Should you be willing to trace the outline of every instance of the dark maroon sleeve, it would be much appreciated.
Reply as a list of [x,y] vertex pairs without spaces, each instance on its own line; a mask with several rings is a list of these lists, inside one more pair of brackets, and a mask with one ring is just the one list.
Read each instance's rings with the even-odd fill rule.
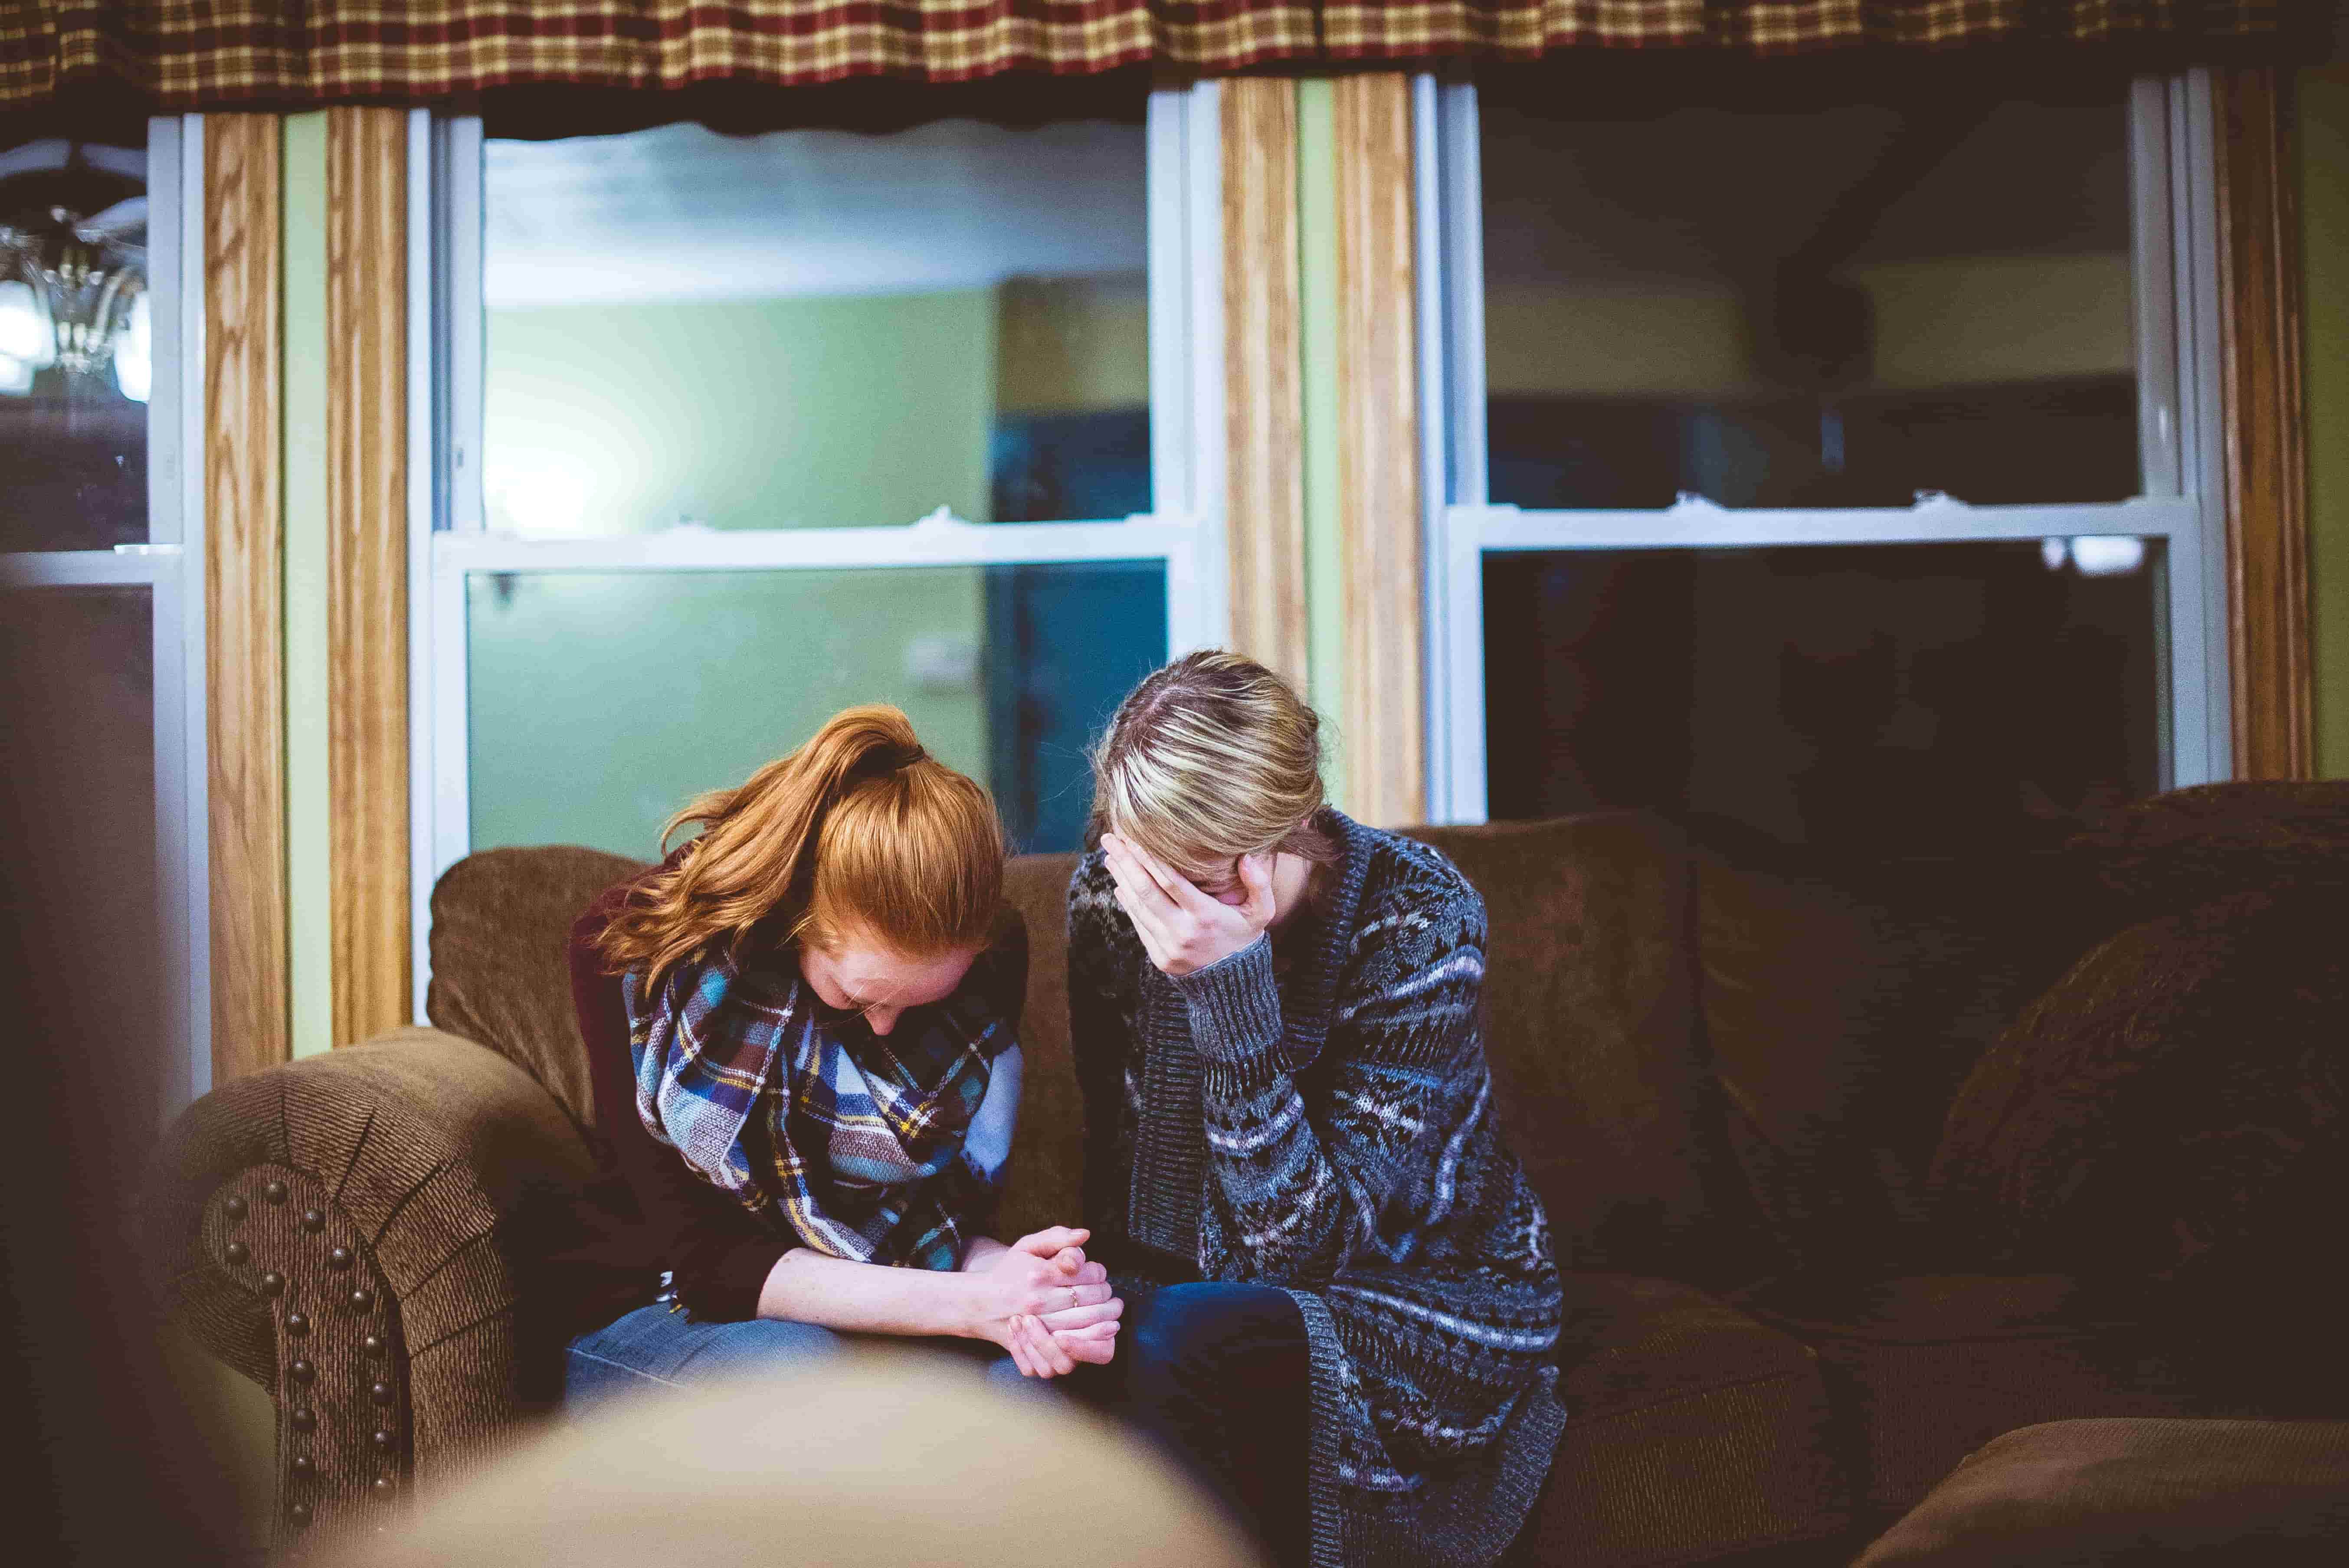
[[639,1119],[626,1018],[618,975],[605,973],[595,939],[636,884],[628,883],[607,892],[574,924],[569,950],[574,1002],[590,1062],[599,1138],[630,1196],[641,1223],[641,1245],[650,1265],[671,1272],[678,1298],[696,1320],[733,1321],[755,1317],[761,1287],[778,1259],[793,1245],[750,1215],[736,1200],[696,1176],[676,1151],[657,1142]]

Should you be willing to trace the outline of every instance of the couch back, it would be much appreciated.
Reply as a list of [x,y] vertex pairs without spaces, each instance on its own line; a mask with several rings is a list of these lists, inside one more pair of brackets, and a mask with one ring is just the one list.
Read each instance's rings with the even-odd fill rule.
[[[1413,830],[1454,860],[1488,904],[1487,1041],[1503,1127],[1541,1194],[1568,1266],[1730,1284],[1774,1269],[1879,1252],[1909,1212],[1951,1096],[1990,1034],[2093,941],[2070,902],[2016,887],[2004,868],[1954,866],[1878,877],[1873,890],[1691,846],[1682,830],[1649,813],[1620,811],[1546,821]],[[429,1014],[435,1026],[492,1047],[531,1072],[583,1123],[593,1120],[591,1090],[569,995],[564,944],[576,913],[640,862],[574,847],[483,851],[453,866],[434,891]],[[1078,1217],[1084,1121],[1068,1037],[1064,898],[1073,854],[1020,856],[1009,866],[1005,892],[1028,944],[1025,1099],[1002,1224],[1014,1233]]]
[[[1502,1121],[1544,1197],[1562,1243],[1583,1264],[1665,1273],[1675,1261],[1695,1266],[1717,1253],[1724,1142],[1720,1107],[1695,1025],[1690,861],[1678,830],[1646,814],[1623,812],[1546,822],[1421,830],[1419,835],[1448,853],[1485,896],[1493,934],[1488,979],[1489,1039]],[[593,1120],[592,1091],[570,999],[565,954],[569,925],[601,890],[640,869],[641,862],[573,846],[483,851],[454,865],[435,888],[428,1014],[435,1026],[495,1048],[534,1076],[582,1124]],[[1003,1226],[1017,1233],[1078,1215],[1084,1121],[1068,1037],[1064,901],[1073,854],[1020,856],[1009,866],[1005,890],[1030,946],[1021,1037],[1028,1068],[1020,1132],[1009,1176]]]
[[595,1114],[592,1083],[571,996],[568,954],[570,928],[599,893],[644,869],[646,862],[579,846],[492,849],[470,854],[445,872],[432,892],[427,1015],[433,1026],[497,1050],[535,1078],[582,1127],[592,1126]]
[[1950,1104],[1975,1061],[2009,1020],[2115,927],[2121,916],[2086,856],[2025,847],[1965,855],[1890,855],[1854,861],[1713,843],[1692,851],[1702,1031],[1723,1099],[1734,1157],[1774,1270],[1936,1268],[1946,1260],[1926,1181]]

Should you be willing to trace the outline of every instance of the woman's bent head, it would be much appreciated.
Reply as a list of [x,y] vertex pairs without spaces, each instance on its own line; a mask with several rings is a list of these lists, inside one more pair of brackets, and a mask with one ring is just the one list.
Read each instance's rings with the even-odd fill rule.
[[1286,683],[1260,664],[1227,651],[1203,649],[1151,673],[1125,697],[1094,753],[1096,828],[1138,844],[1194,879],[1215,876],[1247,856],[1283,851],[1319,863],[1335,859],[1336,846],[1310,820],[1324,802],[1319,717]]
[[937,1000],[938,978],[950,967],[949,992],[987,940],[1000,904],[1006,843],[996,809],[982,786],[926,755],[902,710],[879,704],[843,710],[798,749],[761,769],[741,786],[701,796],[667,825],[662,841],[691,824],[703,829],[691,853],[610,923],[602,940],[603,954],[616,970],[645,969],[655,985],[677,963],[721,949],[738,954],[758,940],[798,944],[808,977],[829,1006],[866,1010],[880,1033],[899,1007]]

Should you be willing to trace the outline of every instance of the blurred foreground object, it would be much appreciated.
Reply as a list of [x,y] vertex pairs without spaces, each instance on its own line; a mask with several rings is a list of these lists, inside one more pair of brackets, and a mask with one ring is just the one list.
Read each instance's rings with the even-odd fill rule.
[[166,1374],[131,1233],[140,1212],[125,1181],[151,1153],[172,1073],[154,998],[152,784],[124,742],[148,733],[134,684],[115,665],[75,672],[72,612],[91,604],[1,593],[0,599],[0,1036],[10,1076],[0,1106],[0,1515],[7,1518],[6,1561],[51,1566],[230,1563],[233,1526],[216,1433],[182,1405]]
[[950,1359],[908,1352],[853,1355],[829,1366],[704,1390],[620,1400],[517,1450],[342,1561],[356,1567],[509,1568],[559,1562],[568,1568],[750,1568],[755,1564],[820,1563],[831,1568],[916,1568],[926,1564],[1026,1568],[1048,1558],[1079,1558],[1092,1568],[1253,1568],[1259,1559],[1203,1496],[1130,1438],[1050,1395],[1012,1395]]

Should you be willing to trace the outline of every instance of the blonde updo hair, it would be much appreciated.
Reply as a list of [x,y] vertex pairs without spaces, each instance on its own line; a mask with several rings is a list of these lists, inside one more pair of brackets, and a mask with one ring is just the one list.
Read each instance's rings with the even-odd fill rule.
[[1191,653],[1147,676],[1124,699],[1092,755],[1096,785],[1092,830],[1115,832],[1185,872],[1219,868],[1247,855],[1280,851],[1325,865],[1339,859],[1339,845],[1313,819],[1325,803],[1319,717],[1283,680],[1260,664],[1227,651],[1213,649]]

